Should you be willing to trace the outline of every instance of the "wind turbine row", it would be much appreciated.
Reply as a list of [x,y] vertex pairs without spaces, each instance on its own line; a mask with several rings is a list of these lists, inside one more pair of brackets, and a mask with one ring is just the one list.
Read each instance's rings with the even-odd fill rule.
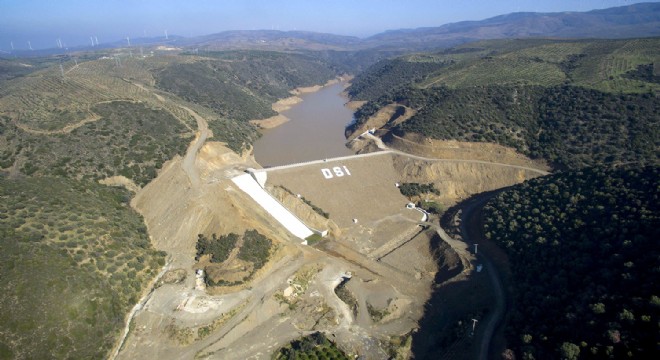
[[[89,38],[92,47],[99,46],[98,36],[90,36]],[[57,38],[56,41],[56,46],[61,49],[67,46],[62,42],[61,38]],[[169,40],[168,31],[164,29],[165,40]],[[31,45],[31,41],[27,41],[28,49],[30,50],[34,50]],[[15,49],[13,41],[10,41],[10,46],[12,51],[16,50]],[[128,46],[130,47],[131,45],[130,41],[130,37],[127,36],[126,38]],[[145,30],[145,34],[146,36],[146,32]]]

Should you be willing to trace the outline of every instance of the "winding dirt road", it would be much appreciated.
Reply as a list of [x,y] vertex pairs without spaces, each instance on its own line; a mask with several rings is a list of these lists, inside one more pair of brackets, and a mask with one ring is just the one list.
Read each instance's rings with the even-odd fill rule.
[[198,187],[201,183],[199,175],[195,166],[195,160],[199,151],[204,144],[209,135],[208,124],[205,119],[189,108],[184,106],[180,106],[196,119],[198,129],[195,141],[190,145],[183,160],[182,165],[183,169],[190,179],[191,185],[194,188]]

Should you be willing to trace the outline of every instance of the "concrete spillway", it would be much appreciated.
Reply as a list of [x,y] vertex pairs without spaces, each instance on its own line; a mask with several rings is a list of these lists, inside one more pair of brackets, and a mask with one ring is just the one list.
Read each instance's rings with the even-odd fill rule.
[[290,232],[297,237],[304,239],[314,234],[307,226],[263,189],[250,174],[244,174],[236,177],[232,178],[232,182],[237,185],[240,189],[252,198]]

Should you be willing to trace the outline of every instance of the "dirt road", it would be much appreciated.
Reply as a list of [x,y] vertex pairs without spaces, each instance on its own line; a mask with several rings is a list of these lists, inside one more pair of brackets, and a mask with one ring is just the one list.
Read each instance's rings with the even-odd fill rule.
[[68,124],[62,128],[57,130],[44,130],[34,129],[14,121],[14,125],[20,129],[24,131],[32,134],[41,135],[45,135],[66,134],[71,132],[76,129],[85,125],[92,122],[98,121],[101,117],[95,114],[90,113],[88,117],[76,123]]
[[461,162],[481,164],[495,165],[519,169],[537,173],[544,176],[549,174],[549,172],[535,168],[524,166],[480,160],[458,159],[443,159],[423,157],[403,152],[389,147],[383,143],[382,139],[368,133],[362,135],[374,141],[379,149],[395,154],[418,160],[433,162]]
[[200,178],[195,165],[195,160],[199,151],[204,144],[209,135],[208,124],[205,119],[200,116],[188,107],[182,106],[182,108],[195,118],[198,127],[196,139],[189,147],[183,160],[182,165],[183,169],[188,176],[192,187],[195,188],[199,187],[200,183]]

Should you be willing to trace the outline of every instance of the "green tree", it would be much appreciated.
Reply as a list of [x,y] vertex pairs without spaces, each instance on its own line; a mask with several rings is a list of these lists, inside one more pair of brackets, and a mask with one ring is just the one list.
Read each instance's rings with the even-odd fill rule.
[[572,360],[576,360],[579,358],[580,350],[579,346],[575,344],[567,342],[565,342],[560,346],[560,351],[562,359]]

